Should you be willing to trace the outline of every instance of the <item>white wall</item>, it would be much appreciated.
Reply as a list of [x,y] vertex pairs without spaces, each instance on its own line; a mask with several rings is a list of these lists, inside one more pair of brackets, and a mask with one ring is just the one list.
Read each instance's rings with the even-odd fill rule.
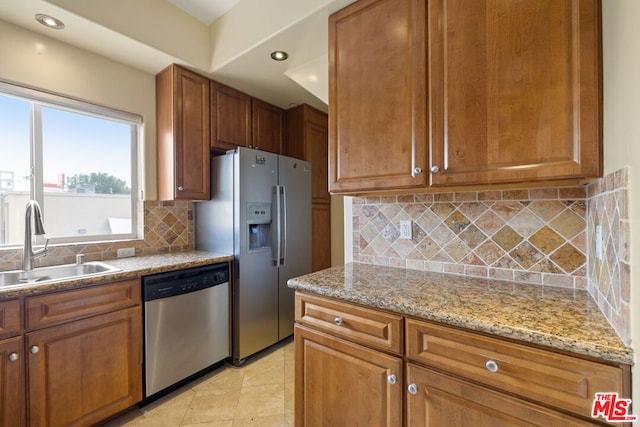
[[640,305],[640,284],[637,279],[640,275],[640,234],[635,230],[640,229],[640,186],[638,185],[640,160],[640,80],[638,76],[640,69],[640,56],[638,52],[638,43],[640,39],[640,0],[604,0],[603,5],[604,121],[604,157],[605,175],[629,165],[630,201],[629,211],[631,227],[631,302],[630,306],[631,326],[631,338],[635,356],[635,366],[633,370],[633,387],[634,413],[638,415],[640,404]]
[[142,146],[138,148],[142,167],[139,188],[144,190],[144,199],[151,200],[156,199],[156,162],[155,76],[47,37],[0,20],[0,79],[14,82],[66,95],[143,116],[144,126]]

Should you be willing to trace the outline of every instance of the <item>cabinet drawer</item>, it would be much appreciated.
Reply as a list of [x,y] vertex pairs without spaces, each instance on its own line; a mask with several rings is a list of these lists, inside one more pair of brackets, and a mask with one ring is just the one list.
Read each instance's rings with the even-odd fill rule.
[[402,354],[403,342],[403,317],[328,299],[297,293],[295,304],[295,321],[350,340],[362,344],[398,354]]
[[425,322],[407,319],[407,357],[412,360],[426,364],[440,370],[444,370],[557,408],[564,409],[583,416],[590,417],[595,392],[617,392],[626,398],[629,388],[624,379],[624,372],[622,368],[585,360],[481,335],[462,331]]
[[81,318],[112,311],[140,304],[141,285],[139,279],[134,279],[98,286],[26,298],[25,302],[26,314],[26,329],[34,329]]
[[20,304],[19,300],[11,300],[0,302],[0,338],[4,338],[20,334]]
[[462,426],[485,427],[505,426],[552,427],[581,427],[596,426],[595,422],[587,421],[502,393],[444,374],[408,363],[406,367],[406,380],[417,389],[416,394],[407,393],[407,425],[414,427],[457,427]]

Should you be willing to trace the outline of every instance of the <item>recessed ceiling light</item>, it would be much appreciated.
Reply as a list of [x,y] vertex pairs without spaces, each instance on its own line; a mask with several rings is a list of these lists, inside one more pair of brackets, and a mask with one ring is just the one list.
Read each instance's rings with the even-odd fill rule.
[[270,55],[273,60],[278,61],[285,61],[288,57],[288,53],[284,51],[272,51]]
[[37,14],[36,13],[35,18],[38,22],[47,27],[54,29],[61,29],[65,28],[65,24],[61,21],[58,19],[48,15],[44,14]]

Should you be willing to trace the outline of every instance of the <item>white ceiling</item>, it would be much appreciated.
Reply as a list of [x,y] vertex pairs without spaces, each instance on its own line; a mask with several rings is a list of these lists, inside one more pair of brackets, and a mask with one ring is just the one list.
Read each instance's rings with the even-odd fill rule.
[[[249,94],[284,108],[305,102],[326,112],[328,69],[327,59],[328,41],[328,16],[355,0],[76,0],[0,0],[0,19],[96,53],[139,69],[155,74],[171,63],[178,63]],[[49,14],[62,20],[66,25],[65,30],[51,30],[37,23],[34,18],[35,13]],[[290,59],[283,62],[274,62],[269,55],[272,50],[287,50]]]
[[240,1],[238,0],[168,0],[168,1],[202,22],[207,25],[209,25],[215,20],[227,12]]

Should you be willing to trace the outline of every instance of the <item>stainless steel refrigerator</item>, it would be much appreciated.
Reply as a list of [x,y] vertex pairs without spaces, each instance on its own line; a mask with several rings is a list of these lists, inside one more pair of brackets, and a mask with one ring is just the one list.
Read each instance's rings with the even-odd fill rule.
[[234,254],[232,277],[232,342],[234,363],[239,364],[247,357],[293,334],[294,294],[286,285],[288,279],[311,272],[311,164],[305,161],[253,149],[239,148],[223,155],[211,157],[211,201],[194,203],[196,248]]

